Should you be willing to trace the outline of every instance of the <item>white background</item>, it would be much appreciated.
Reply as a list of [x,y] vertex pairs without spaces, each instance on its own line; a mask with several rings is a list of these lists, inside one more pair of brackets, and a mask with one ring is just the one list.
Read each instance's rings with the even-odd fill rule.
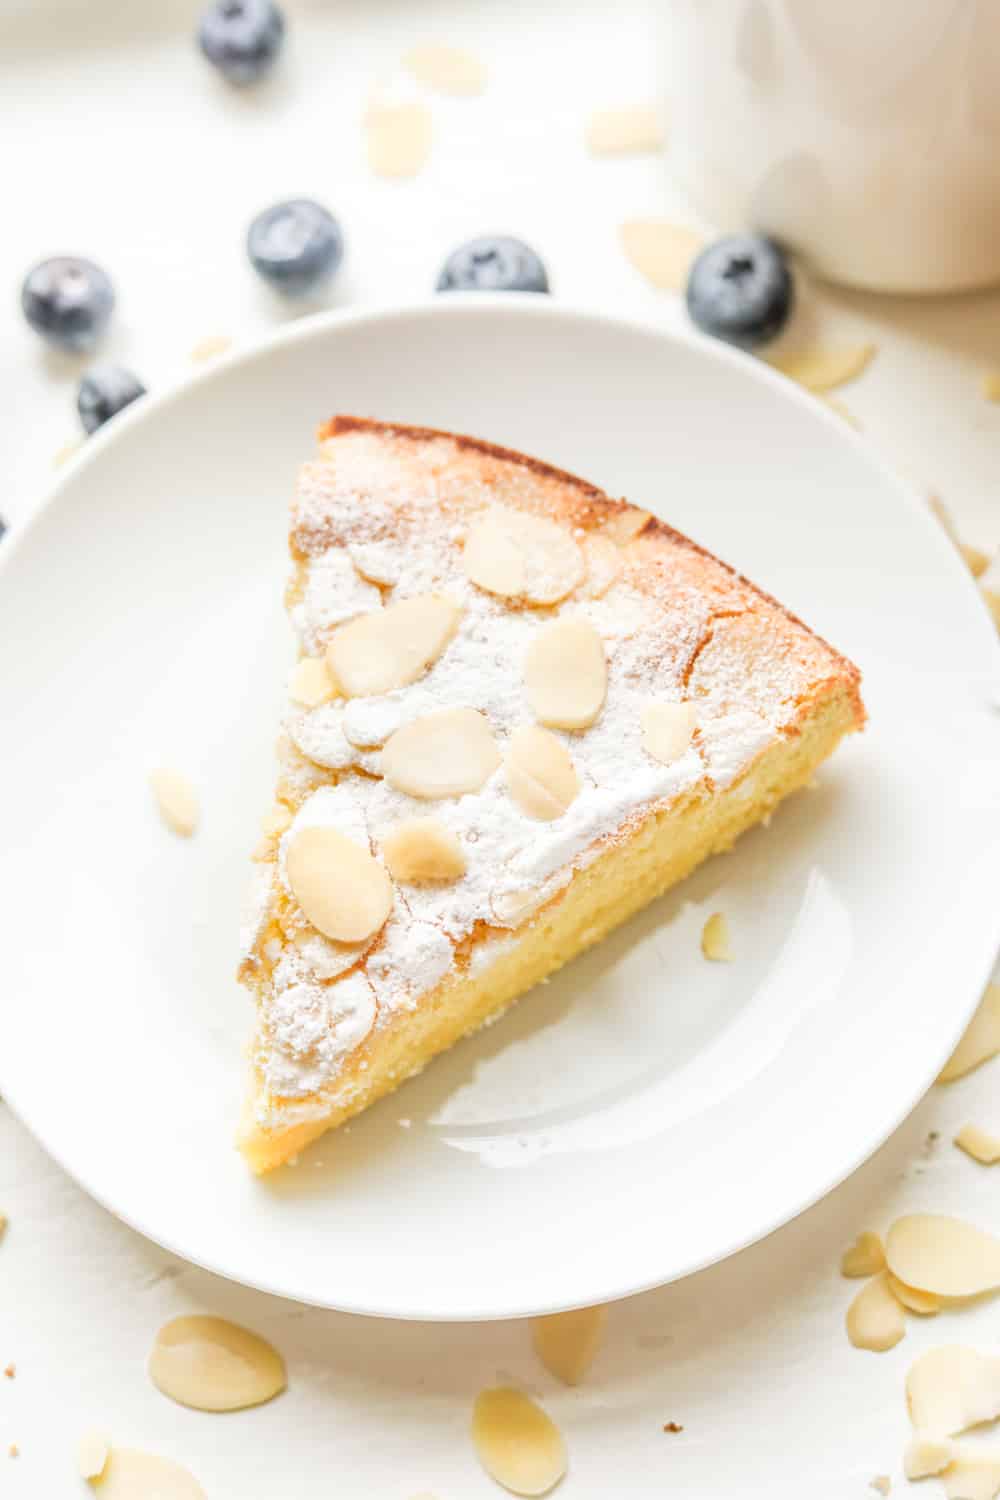
[[[1000,1128],[995,1072],[990,1068],[930,1096],[874,1160],[820,1207],[729,1264],[612,1309],[606,1342],[585,1386],[563,1390],[535,1362],[526,1325],[407,1326],[320,1313],[241,1290],[170,1259],[89,1202],[0,1106],[0,1208],[11,1220],[0,1254],[0,1364],[16,1362],[16,1379],[0,1381],[0,1495],[50,1499],[84,1492],[72,1466],[75,1439],[89,1424],[189,1465],[214,1500],[293,1500],[312,1495],[470,1500],[498,1493],[477,1467],[467,1435],[471,1402],[482,1385],[513,1380],[540,1396],[565,1431],[572,1458],[566,1496],[658,1496],[835,1500],[866,1495],[872,1475],[888,1472],[902,1489],[903,1373],[921,1347],[948,1340],[995,1346],[1000,1316],[994,1304],[909,1325],[907,1340],[885,1356],[848,1347],[842,1317],[854,1289],[836,1275],[838,1254],[856,1232],[915,1208],[958,1213],[1000,1230],[1000,1179],[959,1155],[949,1138],[967,1118]],[[581,144],[586,113],[603,104],[643,102],[658,95],[666,35],[660,6],[639,3],[424,3],[384,0],[290,5],[289,47],[278,76],[258,92],[235,96],[216,81],[190,45],[194,5],[9,1],[0,7],[0,159],[4,164],[0,386],[6,413],[1,510],[14,525],[45,495],[57,451],[77,434],[73,400],[80,362],[45,353],[19,318],[16,289],[28,264],[58,250],[86,252],[110,269],[121,296],[113,332],[102,352],[132,366],[153,387],[184,378],[192,347],[211,334],[246,342],[289,316],[247,270],[241,241],[250,216],[276,198],[310,193],[340,216],[350,248],[329,303],[351,305],[425,295],[447,250],[475,232],[519,233],[542,252],[559,296],[681,327],[677,299],[649,290],[620,254],[616,228],[624,217],[684,213],[669,184],[669,157],[593,162]],[[793,334],[843,344],[870,337],[880,352],[865,378],[840,395],[880,450],[954,509],[971,541],[1000,542],[996,488],[1000,411],[979,395],[980,372],[1000,362],[1000,294],[923,301],[809,289]],[[178,1312],[204,1310],[231,1317],[269,1336],[289,1361],[290,1391],[267,1408],[221,1418],[174,1408],[146,1380],[143,1361],[159,1323]],[[436,134],[431,163],[413,183],[376,182],[365,167],[359,116],[375,81],[398,81],[399,53],[427,37],[474,47],[490,65],[490,90],[481,101],[431,100]],[[815,1101],[835,1117],[850,1109],[850,1080],[839,1097]]]

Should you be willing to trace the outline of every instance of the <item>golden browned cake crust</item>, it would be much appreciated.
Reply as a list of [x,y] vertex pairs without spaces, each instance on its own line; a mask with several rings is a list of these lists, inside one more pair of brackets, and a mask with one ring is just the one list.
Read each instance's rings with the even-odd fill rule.
[[[244,936],[242,976],[258,1002],[251,1095],[240,1141],[252,1167],[264,1171],[392,1088],[747,828],[811,773],[842,736],[864,724],[857,669],[754,585],[668,525],[561,470],[472,438],[340,415],[321,427],[319,458],[303,467],[292,507],[288,604],[302,659],[279,744],[278,795],[257,854],[256,898]],[[390,916],[376,932],[349,943],[316,930],[289,873],[288,852],[308,829],[333,828],[393,874]],[[439,640],[411,673],[376,682],[351,633],[368,616],[384,622],[402,601],[446,619]],[[464,873],[444,879],[413,878],[398,856],[398,835],[414,817],[433,822]],[[412,738],[443,713],[477,743],[444,741],[429,760],[461,759],[459,779],[432,795],[411,782],[441,769],[413,759]],[[564,676],[579,696],[577,651],[596,650],[605,685],[579,721],[545,697],[566,698]],[[531,667],[555,632],[569,656],[567,672]],[[517,756],[529,755],[527,791]],[[340,666],[335,687],[326,662]]]

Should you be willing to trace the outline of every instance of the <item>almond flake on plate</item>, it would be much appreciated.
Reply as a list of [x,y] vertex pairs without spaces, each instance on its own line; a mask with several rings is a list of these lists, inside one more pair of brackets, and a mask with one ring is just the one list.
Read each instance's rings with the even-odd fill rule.
[[905,1322],[902,1309],[889,1288],[887,1274],[883,1271],[867,1282],[857,1294],[847,1310],[846,1325],[849,1340],[856,1347],[874,1352],[884,1352],[895,1346],[905,1335]]
[[624,222],[620,228],[620,238],[624,253],[634,267],[653,285],[662,290],[683,291],[691,264],[702,247],[703,238],[697,231],[660,219],[638,219]]
[[486,1472],[499,1484],[514,1494],[533,1497],[547,1494],[563,1477],[567,1468],[566,1446],[558,1429],[546,1413],[526,1395],[516,1389],[499,1387],[482,1391],[476,1399],[472,1422],[472,1436],[477,1455]]
[[459,97],[470,97],[484,93],[487,80],[486,67],[476,55],[464,49],[442,44],[428,43],[411,47],[403,56],[403,63],[420,83],[443,94]]
[[863,1231],[842,1255],[840,1265],[841,1275],[846,1278],[866,1278],[877,1274],[884,1269],[886,1264],[884,1247],[880,1235],[870,1231]]
[[275,1349],[261,1337],[229,1321],[206,1315],[176,1317],[159,1330],[149,1360],[149,1376],[160,1391],[181,1405],[203,1411],[217,1412],[238,1410],[265,1403],[286,1388],[285,1363]]
[[199,818],[199,806],[197,794],[190,780],[180,772],[166,768],[156,768],[150,774],[150,782],[160,816],[166,827],[179,836],[190,837],[197,827]]
[[907,1286],[949,1297],[975,1296],[1000,1286],[1000,1239],[956,1218],[941,1215],[911,1214],[900,1218],[891,1225],[886,1238],[886,1258],[889,1269]]
[[870,363],[876,352],[876,345],[868,343],[849,348],[831,349],[808,349],[788,352],[770,357],[768,362],[783,374],[815,393],[823,393],[836,389],[860,376]]
[[733,957],[730,940],[730,933],[728,921],[724,913],[717,912],[710,915],[704,925],[701,936],[701,950],[705,958],[717,962],[731,962]]
[[366,112],[364,122],[369,166],[376,176],[392,179],[410,178],[416,175],[425,164],[430,153],[432,128],[430,113],[421,101],[372,104]]
[[587,149],[594,155],[610,155],[652,153],[662,150],[664,142],[664,132],[658,111],[649,105],[595,110],[589,117],[586,130]]
[[93,1480],[99,1478],[106,1468],[110,1450],[110,1439],[104,1432],[93,1430],[82,1435],[77,1446],[77,1466],[79,1475],[86,1480]]
[[949,1437],[995,1419],[1000,1413],[1000,1357],[960,1345],[946,1345],[930,1349],[918,1358],[910,1368],[906,1378],[906,1399],[912,1425],[918,1434]]
[[987,987],[977,1010],[951,1058],[938,1076],[937,1083],[950,1082],[963,1076],[1000,1051],[1000,984],[990,983]]
[[94,1487],[94,1492],[102,1500],[207,1500],[206,1493],[191,1473],[171,1460],[135,1449],[112,1447],[104,1473]]
[[607,1308],[599,1305],[536,1318],[533,1323],[533,1341],[536,1353],[547,1369],[566,1385],[575,1386],[580,1382],[591,1366],[598,1350],[607,1319]]
[[875,1475],[869,1483],[869,1488],[884,1496],[888,1496],[891,1491],[891,1478],[887,1475]]
[[1000,1159],[1000,1137],[994,1135],[974,1124],[967,1124],[960,1129],[954,1138],[954,1144],[979,1163],[986,1165],[996,1164]]

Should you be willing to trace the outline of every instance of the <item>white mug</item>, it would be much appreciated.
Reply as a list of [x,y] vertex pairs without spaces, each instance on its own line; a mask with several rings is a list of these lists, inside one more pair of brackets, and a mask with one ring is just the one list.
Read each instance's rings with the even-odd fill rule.
[[667,0],[671,160],[680,181],[699,209],[721,229],[760,228],[802,254],[822,276],[869,289],[913,292],[967,289],[1000,280],[1000,0]]

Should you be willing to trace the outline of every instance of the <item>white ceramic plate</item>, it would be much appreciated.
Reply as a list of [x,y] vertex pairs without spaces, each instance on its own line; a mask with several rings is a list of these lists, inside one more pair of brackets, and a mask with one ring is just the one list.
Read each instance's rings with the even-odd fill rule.
[[[311,321],[116,420],[68,471],[36,523],[0,550],[0,646],[4,735],[0,859],[6,943],[1,1090],[55,1157],[113,1212],[178,1253],[237,1280],[313,1303],[404,1318],[508,1317],[620,1296],[690,1272],[762,1236],[825,1193],[882,1142],[930,1082],[970,1016],[996,949],[1000,879],[1000,652],[974,588],[937,526],[836,417],[747,357],[531,299],[441,299],[427,308]],[[774,819],[416,1081],[281,1173],[254,1182],[232,1148],[250,1006],[232,978],[247,859],[272,782],[271,752],[292,645],[281,611],[287,496],[318,421],[338,409],[465,430],[551,460],[653,509],[747,572],[863,666],[872,726]],[[189,770],[203,793],[204,827],[192,843],[171,839],[155,817],[145,775],[156,762]],[[729,914],[735,962],[706,964],[697,941],[706,914]]]

